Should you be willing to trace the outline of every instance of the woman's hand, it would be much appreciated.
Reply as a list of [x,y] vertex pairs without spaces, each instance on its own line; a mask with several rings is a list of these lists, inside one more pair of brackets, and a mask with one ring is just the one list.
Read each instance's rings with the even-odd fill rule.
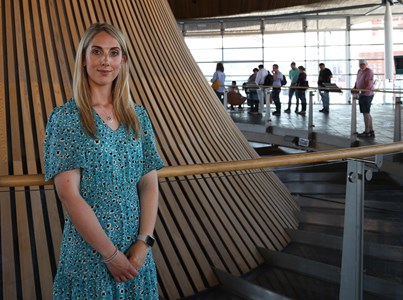
[[138,275],[137,269],[128,259],[122,252],[118,251],[116,258],[115,258],[110,262],[106,264],[109,270],[114,278],[117,282],[126,282],[126,281],[134,279],[134,277]]
[[135,241],[126,253],[126,255],[129,261],[137,270],[141,268],[145,261],[147,254],[148,254],[149,246],[144,243],[143,241],[139,240]]

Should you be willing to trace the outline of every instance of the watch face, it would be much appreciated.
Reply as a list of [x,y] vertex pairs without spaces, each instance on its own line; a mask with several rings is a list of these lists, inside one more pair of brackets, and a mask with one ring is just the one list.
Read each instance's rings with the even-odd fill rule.
[[155,241],[155,240],[152,236],[148,236],[147,235],[146,240],[145,242],[151,247],[152,247]]

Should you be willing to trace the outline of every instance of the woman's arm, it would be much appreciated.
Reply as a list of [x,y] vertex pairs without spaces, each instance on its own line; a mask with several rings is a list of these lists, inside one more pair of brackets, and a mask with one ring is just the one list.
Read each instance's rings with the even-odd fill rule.
[[[149,235],[153,235],[158,211],[158,199],[159,195],[158,184],[158,179],[156,169],[142,176],[138,184],[138,188],[140,200],[140,206],[141,210],[139,234]],[[148,252],[148,246],[143,241],[137,240],[130,248],[126,254],[130,261],[137,270],[143,265]]]
[[216,79],[217,81],[218,76],[217,72],[214,72],[213,76],[211,80],[212,84]]
[[[55,176],[54,183],[60,199],[67,211],[74,226],[83,239],[102,255],[104,259],[111,257],[114,253],[116,248],[101,226],[93,210],[83,198],[80,194],[80,170],[78,169],[62,172]],[[128,279],[132,279],[138,274],[134,267],[129,262],[125,256],[119,250],[117,257],[107,264],[107,266],[116,281],[125,281]]]

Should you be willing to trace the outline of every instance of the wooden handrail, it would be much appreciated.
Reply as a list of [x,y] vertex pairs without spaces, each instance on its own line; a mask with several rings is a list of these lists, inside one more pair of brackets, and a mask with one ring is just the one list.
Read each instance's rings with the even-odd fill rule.
[[[321,162],[325,161],[351,158],[370,157],[378,154],[393,153],[403,151],[403,142],[392,143],[377,145],[326,151],[272,157],[252,159],[236,161],[176,166],[171,166],[165,167],[158,171],[158,176],[161,178],[183,176],[224,172],[237,171],[256,169],[294,165]],[[0,176],[0,187],[40,186],[53,184],[53,180],[45,182],[43,173],[34,175],[18,175]]]

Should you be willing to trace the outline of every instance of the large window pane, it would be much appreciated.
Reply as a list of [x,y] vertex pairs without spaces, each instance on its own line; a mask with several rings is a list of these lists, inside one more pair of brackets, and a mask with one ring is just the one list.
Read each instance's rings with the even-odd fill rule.
[[297,47],[293,48],[287,47],[280,47],[276,48],[266,48],[265,51],[265,61],[282,65],[285,61],[287,66],[289,65],[291,61],[295,61],[295,62],[300,64],[304,62],[305,60],[305,48],[303,47]]
[[346,43],[346,32],[344,31],[326,31],[324,32],[319,32],[319,45],[327,46],[334,45],[345,45]]
[[303,24],[302,19],[294,21],[292,20],[283,20],[265,21],[265,32],[279,32],[284,31],[288,32],[295,31],[301,31],[302,29]]
[[[403,43],[403,29],[394,29],[393,32],[393,40],[394,44],[401,43]],[[403,19],[402,22],[403,24]]]
[[315,32],[306,32],[305,34],[306,42],[306,46],[318,46],[319,44],[319,33]]
[[198,65],[202,72],[206,77],[206,78],[211,79],[216,69],[216,63],[198,63]]
[[206,49],[204,50],[191,50],[191,52],[194,58],[197,62],[206,62],[217,61],[215,62],[221,61],[223,60],[222,55],[222,50],[220,49]]
[[384,57],[384,45],[371,45],[353,46],[354,45],[350,46],[351,58],[352,60],[356,60],[364,58],[367,59],[371,58],[378,59],[383,59]]
[[341,18],[329,19],[319,19],[307,20],[306,23],[306,30],[309,31],[315,31],[320,30],[318,31],[328,30],[332,30],[343,29],[343,31],[346,27],[346,18],[344,17],[339,17]]
[[261,22],[256,20],[252,21],[242,21],[236,20],[238,21],[229,21],[224,23],[225,31],[225,33],[229,32],[234,33],[234,32],[239,33],[247,33],[260,32]]
[[253,62],[226,63],[224,64],[225,72],[226,76],[235,76],[246,77],[246,80],[253,72],[253,68],[257,68],[260,63],[261,65],[261,61],[257,61]]
[[375,44],[379,44],[383,45],[384,43],[384,31],[382,30],[356,30],[350,32],[351,45],[362,45]]
[[185,41],[189,49],[208,49],[221,48],[222,46],[222,38],[219,36],[210,36],[208,37],[187,37],[186,36]]
[[383,27],[383,17],[374,19],[374,17],[372,16],[361,16],[357,17],[352,17],[350,18],[351,28],[352,30],[357,29],[376,29],[374,28],[382,29]]
[[258,60],[262,60],[263,53],[262,52],[262,48],[253,48],[249,49],[224,49],[224,60],[227,61],[247,61],[251,60],[255,61]]
[[318,49],[319,51],[319,60],[345,60],[346,58],[346,47],[344,46],[323,46]]
[[264,47],[268,47],[287,46],[293,47],[296,46],[304,46],[304,33],[302,32],[293,32],[295,33],[291,33],[265,34],[264,37]]
[[253,47],[262,47],[262,36],[260,33],[259,35],[255,34],[253,35],[240,35],[236,36],[232,35],[228,36],[224,35],[223,40],[223,47],[226,48],[232,48]]

